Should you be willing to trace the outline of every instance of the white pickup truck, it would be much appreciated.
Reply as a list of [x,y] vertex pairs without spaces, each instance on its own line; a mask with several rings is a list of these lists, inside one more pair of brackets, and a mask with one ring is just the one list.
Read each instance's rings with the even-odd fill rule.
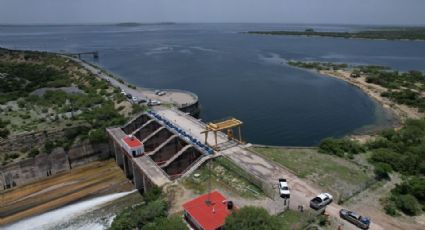
[[290,192],[287,181],[286,179],[280,178],[279,181],[279,185],[278,183],[280,197],[286,199],[290,198]]

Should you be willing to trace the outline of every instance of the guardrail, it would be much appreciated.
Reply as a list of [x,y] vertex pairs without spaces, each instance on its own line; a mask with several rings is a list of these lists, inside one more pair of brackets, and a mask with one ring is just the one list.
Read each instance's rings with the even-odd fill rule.
[[162,123],[170,129],[176,132],[179,136],[181,138],[192,144],[195,148],[204,153],[207,155],[210,155],[214,153],[214,150],[197,139],[189,134],[180,127],[176,125],[164,118],[160,115],[151,110],[147,112],[148,115]]

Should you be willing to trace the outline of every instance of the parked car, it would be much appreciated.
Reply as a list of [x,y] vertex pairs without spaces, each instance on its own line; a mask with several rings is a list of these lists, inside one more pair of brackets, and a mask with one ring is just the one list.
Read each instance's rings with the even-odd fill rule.
[[132,99],[133,96],[129,93],[125,96],[129,99]]
[[122,95],[127,96],[127,94],[123,89],[121,92]]
[[160,105],[162,103],[160,101],[154,100],[149,100],[148,103],[149,107],[150,106]]
[[280,178],[279,181],[279,185],[278,183],[280,197],[286,199],[290,198],[290,191],[288,185],[287,180],[283,178]]
[[341,209],[339,212],[341,218],[346,220],[350,222],[358,227],[362,229],[368,229],[370,224],[370,220],[368,217],[364,217],[360,215],[359,214],[345,209]]
[[329,193],[321,193],[310,201],[310,207],[313,209],[318,210],[324,207],[332,202],[333,198]]
[[159,96],[162,96],[166,94],[166,92],[164,91],[159,90],[155,90],[155,94]]
[[133,96],[132,99],[132,100],[134,103],[138,103],[138,101],[139,101],[137,97]]
[[144,103],[148,102],[147,101],[147,99],[143,98],[139,99],[138,102],[139,104]]

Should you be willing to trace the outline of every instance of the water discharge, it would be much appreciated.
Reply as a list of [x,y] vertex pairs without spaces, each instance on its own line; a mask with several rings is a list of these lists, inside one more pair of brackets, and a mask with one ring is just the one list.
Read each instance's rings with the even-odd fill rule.
[[[96,218],[81,218],[89,212],[95,210],[100,207],[100,206],[117,199],[123,197],[136,191],[137,190],[132,191],[112,194],[94,198],[63,207],[61,208],[32,217],[27,218],[10,225],[5,226],[4,230],[30,230],[63,229],[73,230],[76,229],[83,230],[88,229],[92,230],[105,229],[105,225],[96,221]],[[105,218],[109,218],[106,223],[110,224],[114,214],[111,214]],[[77,221],[75,219],[83,219]]]

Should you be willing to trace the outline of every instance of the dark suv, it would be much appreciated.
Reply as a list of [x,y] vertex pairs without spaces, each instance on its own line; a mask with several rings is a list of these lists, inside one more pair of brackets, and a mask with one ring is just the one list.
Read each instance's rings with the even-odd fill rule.
[[368,229],[370,224],[370,219],[362,216],[357,213],[345,209],[341,209],[339,213],[341,218],[342,218],[350,222],[358,227],[362,229]]

